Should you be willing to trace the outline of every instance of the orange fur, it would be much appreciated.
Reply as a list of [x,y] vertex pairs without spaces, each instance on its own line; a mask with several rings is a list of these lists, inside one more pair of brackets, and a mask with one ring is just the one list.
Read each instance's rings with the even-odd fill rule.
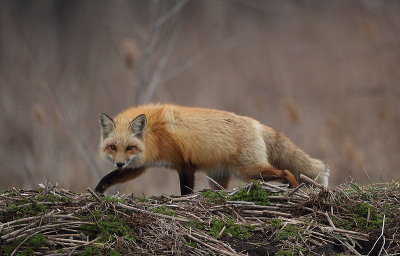
[[[245,179],[262,178],[268,180],[274,179],[287,181],[292,186],[297,186],[298,182],[295,177],[302,173],[312,178],[318,178],[319,174],[323,176],[319,181],[327,185],[328,170],[322,162],[312,158],[297,147],[284,135],[267,126],[261,124],[257,121],[248,117],[239,116],[233,113],[223,111],[208,109],[185,107],[167,104],[157,104],[153,105],[144,105],[128,109],[116,116],[114,120],[105,115],[101,116],[102,138],[100,150],[103,155],[115,163],[122,161],[127,168],[144,168],[152,166],[162,166],[176,169],[180,175],[182,192],[183,187],[187,186],[192,189],[195,170],[204,170],[214,179],[226,188],[231,175],[238,175]],[[117,150],[111,150],[109,145],[115,145]],[[126,146],[132,146],[134,150],[127,151]],[[124,182],[124,178],[118,178],[118,182]],[[130,175],[126,175],[127,179],[131,179]]]

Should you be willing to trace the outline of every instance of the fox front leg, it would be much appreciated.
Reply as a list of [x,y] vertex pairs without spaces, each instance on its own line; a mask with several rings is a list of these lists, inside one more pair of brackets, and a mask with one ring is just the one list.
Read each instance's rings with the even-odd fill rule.
[[197,168],[193,165],[189,164],[184,164],[186,165],[182,165],[178,170],[179,177],[180,181],[180,185],[181,195],[185,195],[190,194],[193,192],[194,186],[194,177],[196,169]]
[[103,193],[110,187],[116,184],[126,182],[126,181],[134,179],[140,175],[145,171],[145,168],[126,168],[122,169],[117,169],[109,173],[102,178],[98,184],[95,189],[96,192]]

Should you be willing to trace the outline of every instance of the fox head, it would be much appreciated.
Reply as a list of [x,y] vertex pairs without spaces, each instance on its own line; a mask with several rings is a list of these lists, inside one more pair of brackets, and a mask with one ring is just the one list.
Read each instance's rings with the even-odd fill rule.
[[123,168],[129,165],[131,167],[137,167],[144,163],[143,154],[145,149],[144,138],[144,134],[147,122],[146,116],[142,114],[138,116],[129,122],[114,122],[114,120],[102,112],[100,115],[101,135],[100,151],[103,156],[114,164],[117,168]]

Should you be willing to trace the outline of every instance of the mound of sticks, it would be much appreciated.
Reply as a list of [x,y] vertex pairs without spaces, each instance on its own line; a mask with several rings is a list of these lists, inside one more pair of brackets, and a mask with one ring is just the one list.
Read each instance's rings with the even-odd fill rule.
[[[172,196],[168,195],[140,198],[129,195],[111,196],[98,195],[88,188],[88,193],[75,193],[61,188],[48,182],[36,190],[23,190],[13,189],[0,192],[0,255],[192,255],[336,255],[340,253],[352,255],[396,255],[400,253],[400,184],[395,182],[362,186],[350,182],[333,190],[327,190],[303,175],[301,185],[294,189],[263,182],[254,182],[233,190],[208,191],[198,192],[188,196]],[[242,200],[237,194],[253,193],[254,189],[265,191],[268,195],[268,203]]]

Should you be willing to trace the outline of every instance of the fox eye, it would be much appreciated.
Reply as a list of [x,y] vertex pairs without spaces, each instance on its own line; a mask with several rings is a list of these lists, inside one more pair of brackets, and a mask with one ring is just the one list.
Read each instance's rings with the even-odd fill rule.
[[116,151],[117,149],[115,145],[110,145],[111,150]]
[[133,146],[127,146],[126,150],[129,151],[133,149],[135,147]]

